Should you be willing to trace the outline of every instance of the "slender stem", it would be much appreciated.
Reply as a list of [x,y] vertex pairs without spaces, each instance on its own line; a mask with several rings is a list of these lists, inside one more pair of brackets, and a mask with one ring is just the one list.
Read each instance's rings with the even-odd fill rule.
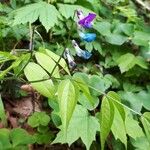
[[45,46],[44,41],[40,33],[36,30],[35,31],[35,32],[40,38],[42,42],[43,46],[44,48]]
[[[140,113],[132,109],[118,101],[112,97],[107,95],[107,94],[89,85],[88,86],[88,87],[102,94],[107,97],[107,98],[112,100],[116,102],[120,105],[133,112],[136,114],[139,114],[137,115],[142,116],[142,113]],[[85,84],[84,83],[76,81],[75,79],[74,81],[81,84]]]
[[27,62],[16,76],[17,77],[21,74],[25,67],[27,66],[31,59],[33,54],[33,45],[34,33],[35,27],[32,28],[32,27],[31,23],[29,23],[30,37],[29,49],[30,53],[30,57]]
[[30,38],[29,49],[32,54],[33,50],[33,43],[34,33],[35,27],[32,28],[32,26],[30,22],[29,24],[30,34]]

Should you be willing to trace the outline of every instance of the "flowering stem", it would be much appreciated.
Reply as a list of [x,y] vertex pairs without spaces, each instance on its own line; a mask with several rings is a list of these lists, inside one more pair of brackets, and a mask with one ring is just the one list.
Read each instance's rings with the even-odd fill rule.
[[[51,78],[53,74],[61,59],[62,58],[65,51],[65,47],[57,62],[56,63],[56,64],[53,69],[50,75],[50,79]],[[73,27],[73,23],[72,21],[71,29],[68,34],[68,36],[67,45],[69,43],[72,31]],[[73,16],[73,20],[74,20],[76,11],[75,11]]]

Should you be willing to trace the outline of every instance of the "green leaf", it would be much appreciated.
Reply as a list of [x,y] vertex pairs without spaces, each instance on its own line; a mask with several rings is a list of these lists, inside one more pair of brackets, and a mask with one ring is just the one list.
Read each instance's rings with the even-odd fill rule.
[[111,24],[110,23],[106,21],[101,21],[103,22],[96,22],[94,25],[94,29],[96,29],[101,35],[106,36],[111,34]]
[[6,69],[2,71],[0,71],[0,79],[3,79],[10,70],[13,69],[13,66],[15,62],[14,61],[12,65],[11,65]]
[[120,84],[118,80],[112,75],[110,74],[106,74],[104,77],[104,79],[108,85],[109,85],[113,88],[118,88]]
[[135,148],[135,150],[149,150],[150,146],[148,139],[144,136],[145,137],[140,137],[135,140],[136,139],[133,139],[131,140],[133,145]]
[[[49,56],[39,52],[36,52],[35,56],[38,63],[46,70],[51,74],[52,71],[56,64],[56,62],[50,57]],[[56,78],[60,78],[59,71],[59,70],[58,66],[57,66],[54,71],[52,75],[52,76]]]
[[0,63],[7,62],[5,61],[13,60],[17,59],[17,57],[13,55],[8,52],[4,52],[0,51]]
[[129,92],[138,92],[142,90],[143,88],[140,86],[135,85],[137,84],[133,84],[129,82],[125,82],[124,81],[123,86],[124,91]]
[[138,95],[131,92],[119,92],[119,94],[123,100],[127,102],[128,103],[130,108],[138,112],[140,112],[142,108],[142,101],[141,101],[139,96],[138,98]]
[[120,34],[110,34],[106,36],[106,41],[110,43],[111,44],[117,45],[121,45],[127,41],[129,39],[125,36]]
[[135,56],[133,54],[129,53],[126,54],[121,56],[117,61],[118,64],[121,71],[121,73],[123,73],[127,71],[133,67],[134,67],[135,63],[136,64],[135,60]]
[[96,89],[100,91],[101,92],[98,92],[92,89],[91,91],[93,91],[91,93],[96,96],[98,96],[104,93],[110,86],[110,84],[108,84],[108,82],[101,77],[97,75],[92,75],[90,78],[90,85]]
[[52,5],[45,2],[40,2],[32,4],[31,4],[24,7],[22,7],[15,11],[14,14],[15,14],[14,19],[13,25],[22,24],[24,24],[28,22],[32,23],[36,21],[39,17],[39,20],[45,28],[47,31],[48,33],[48,30],[56,24],[58,24],[58,18],[60,18],[60,15],[56,8]]
[[134,34],[134,36],[132,40],[133,43],[140,46],[148,46],[148,42],[150,41],[150,36],[149,35],[150,33],[138,31],[135,31]]
[[[98,97],[92,96],[88,97],[84,95],[86,94],[82,93],[80,93],[79,100],[78,100],[81,105],[82,103],[82,107],[83,106],[89,110],[90,110],[90,111],[95,109],[98,105],[99,104],[99,100]],[[89,99],[90,97],[90,101]]]
[[148,65],[144,59],[143,57],[139,56],[137,56],[135,60],[135,63],[139,66],[144,69],[148,69]]
[[113,103],[116,107],[120,114],[124,122],[125,120],[125,112],[124,108],[121,104],[121,100],[120,96],[116,93],[112,91],[108,92],[107,96],[110,101],[113,102]]
[[58,100],[60,112],[61,119],[64,132],[65,135],[66,133],[69,122],[71,118],[77,102],[78,94],[78,90],[76,86],[75,88],[75,85],[68,79],[61,81],[59,85],[58,86]]
[[10,137],[12,141],[13,147],[15,147],[19,145],[33,144],[35,141],[33,137],[26,132],[26,130],[20,128],[16,128],[12,130],[11,129],[10,136]]
[[63,4],[58,4],[59,10],[60,13],[67,19],[69,19],[71,16],[73,19],[74,13],[75,15],[76,10],[81,10],[85,13],[88,13],[92,11],[87,9],[86,8],[79,5],[75,5]]
[[101,130],[100,134],[101,144],[101,149],[104,150],[104,147],[105,141],[109,133],[113,122],[114,114],[114,109],[113,105],[105,95],[102,100],[101,108],[100,113],[100,132]]
[[92,44],[93,44],[93,48],[99,52],[103,57],[104,55],[104,51],[102,49],[101,43],[96,41],[93,41]]
[[6,116],[4,107],[3,102],[0,94],[0,119],[5,127],[7,124],[7,117]]
[[55,62],[58,62],[59,58],[60,59],[59,63],[58,63],[70,76],[70,72],[67,65],[66,61],[62,58],[61,57],[61,60],[59,55],[57,55],[51,51],[47,49],[45,49],[46,54],[50,56]]
[[14,72],[17,76],[19,72],[20,74],[20,72],[28,62],[30,58],[30,54],[25,54],[23,55],[22,55],[18,58],[13,66],[13,67]]
[[121,73],[123,73],[134,67],[136,65],[137,65],[144,69],[148,69],[147,63],[145,62],[144,58],[143,58],[140,56],[135,57],[133,54],[129,53],[122,55],[117,61],[118,64],[121,71]]
[[74,112],[69,124],[67,131],[67,135],[65,138],[62,130],[58,133],[56,138],[53,143],[68,143],[70,145],[75,141],[80,138],[81,138],[83,142],[86,146],[87,150],[89,150],[90,146],[95,139],[96,131],[99,131],[99,124],[98,120],[94,117],[89,115],[88,111],[83,106],[79,105],[77,105]]
[[31,116],[30,116],[28,120],[28,124],[32,127],[37,127],[41,125],[43,126],[47,126],[50,120],[50,117],[44,112],[36,112]]
[[143,137],[144,135],[144,134],[141,127],[139,126],[139,122],[133,119],[132,115],[128,112],[126,110],[126,114],[125,123],[126,133],[131,137],[135,139],[139,137]]
[[52,141],[53,135],[49,132],[42,134],[38,133],[34,134],[34,138],[35,138],[37,143],[40,144],[50,144]]
[[81,75],[82,74],[77,74],[79,73],[75,74],[74,73],[73,79],[75,84],[76,83],[78,86],[80,91],[81,90],[83,92],[86,97],[86,100],[88,100],[90,104],[94,107],[94,100],[92,96],[91,95],[87,82],[85,82]]
[[144,108],[148,110],[150,110],[150,93],[145,91],[143,91],[141,90],[137,95],[137,96],[141,101],[142,103]]
[[8,149],[12,147],[11,143],[10,142],[9,136],[10,132],[8,129],[4,128],[2,129],[0,129],[0,142],[2,149]]
[[[47,73],[46,73],[44,69],[43,69],[38,65],[34,63],[30,62],[26,67],[24,70],[25,75],[29,81],[33,81],[47,79],[49,77]],[[54,94],[54,87],[53,83],[51,79],[48,80],[34,83],[31,83],[31,84],[33,87],[34,88],[40,93],[45,96],[48,97],[52,98]]]
[[149,142],[150,145],[150,112],[146,112],[142,115],[144,116],[141,116],[141,120],[146,134],[147,138]]
[[[129,36],[132,36],[134,32],[134,25],[130,23],[125,23],[117,22],[116,25],[115,30],[114,28],[113,33],[120,33],[118,34],[123,33]],[[117,21],[118,21],[118,20],[117,19]]]
[[114,117],[113,122],[111,128],[111,130],[116,140],[119,139],[123,144],[124,142],[124,144],[127,149],[127,139],[125,126],[124,121],[120,113],[115,105],[114,106]]

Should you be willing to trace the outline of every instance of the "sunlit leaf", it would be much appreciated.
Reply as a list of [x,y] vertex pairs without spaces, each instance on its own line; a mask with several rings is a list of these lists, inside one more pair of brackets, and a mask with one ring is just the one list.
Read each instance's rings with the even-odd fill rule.
[[120,114],[116,106],[114,104],[114,118],[111,128],[111,130],[116,140],[119,139],[123,144],[124,142],[125,147],[127,147],[127,139],[125,125],[121,115]]
[[145,132],[147,137],[149,141],[149,145],[150,143],[150,113],[149,112],[145,112],[143,115],[142,117],[141,115],[141,119]]
[[101,130],[100,134],[101,144],[101,149],[104,150],[104,145],[107,137],[109,133],[113,122],[114,114],[114,107],[111,101],[105,96],[102,100],[101,108],[100,113],[100,132]]
[[[48,79],[49,77],[47,73],[46,73],[44,69],[43,69],[38,65],[34,63],[32,63],[30,62],[26,67],[24,70],[25,75],[29,81],[35,81],[39,80]],[[33,87],[34,88],[40,93],[47,97],[51,97],[52,98],[54,94],[54,85],[51,79],[48,80],[39,82],[31,83],[31,84]]]
[[[38,63],[46,70],[51,74],[53,70],[54,66],[55,68],[56,63],[52,58],[47,55],[43,54],[44,53],[37,52],[35,55],[36,58]],[[58,66],[57,66],[54,71],[52,75],[53,77],[58,78],[60,77],[59,73],[59,69]]]
[[77,105],[74,112],[69,124],[67,132],[67,136],[65,137],[62,131],[62,130],[58,133],[56,138],[53,143],[68,143],[70,145],[75,141],[80,138],[81,138],[87,149],[88,150],[89,150],[90,147],[92,143],[95,139],[96,131],[99,131],[99,124],[98,120],[94,117],[89,115],[88,111],[82,106],[81,105]]
[[45,2],[39,2],[37,3],[31,4],[20,8],[15,11],[14,14],[14,20],[13,25],[22,24],[24,24],[28,22],[32,23],[36,21],[38,18],[39,20],[45,28],[47,31],[56,24],[58,24],[58,19],[60,16],[60,15],[56,8],[52,5]]
[[138,122],[139,121],[134,120],[131,114],[127,113],[127,110],[126,112],[126,117],[125,121],[126,133],[131,137],[135,139],[139,137],[143,137],[144,135],[144,134],[141,127],[140,126]]
[[45,49],[46,54],[49,55],[57,64],[58,60],[60,59],[60,61],[59,62],[58,64],[69,74],[70,74],[70,72],[67,65],[66,60],[65,62],[64,58],[60,58],[62,59],[59,58],[61,57],[60,56],[51,51],[47,49]]
[[10,137],[12,141],[12,143],[14,147],[22,144],[23,145],[27,144],[31,144],[35,142],[34,137],[33,139],[32,135],[28,134],[26,130],[20,128],[16,128],[12,130],[10,134]]
[[60,113],[64,134],[66,134],[66,133],[69,123],[70,120],[74,111],[77,101],[78,95],[78,91],[74,84],[68,79],[61,81],[58,87],[58,101],[59,105]]

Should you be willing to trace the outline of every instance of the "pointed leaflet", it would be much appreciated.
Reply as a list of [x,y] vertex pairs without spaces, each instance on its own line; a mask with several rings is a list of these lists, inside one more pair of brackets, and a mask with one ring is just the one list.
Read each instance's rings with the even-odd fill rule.
[[77,102],[78,94],[78,90],[76,86],[68,79],[61,81],[58,87],[58,100],[60,112],[60,115],[62,123],[63,130],[65,133],[63,134],[66,134],[67,129],[68,125],[73,113],[75,107]]
[[141,127],[139,126],[139,122],[133,119],[133,118],[132,114],[128,111],[126,109],[126,113],[125,124],[126,132],[128,135],[136,140],[136,138],[143,137],[144,137],[144,134]]
[[101,145],[101,149],[104,150],[104,147],[105,141],[110,131],[112,124],[114,116],[114,109],[113,105],[110,100],[106,97],[108,96],[104,96],[102,100],[101,108],[100,113],[100,133]]
[[96,133],[96,131],[99,131],[99,124],[98,120],[94,117],[89,115],[87,109],[80,105],[77,105],[74,112],[69,124],[67,131],[67,135],[65,138],[63,132],[61,131],[58,133],[56,138],[53,143],[68,143],[70,145],[78,139],[81,138],[87,149],[88,150],[89,150],[90,147],[92,143],[95,139]]
[[[44,50],[48,56],[49,55],[55,62],[58,62],[58,61],[60,57],[60,56],[47,49],[44,49]],[[66,61],[62,58],[61,58],[59,62],[58,64],[70,75],[70,72],[67,65]]]
[[150,112],[146,112],[142,115],[144,116],[141,116],[141,119],[145,132],[148,139],[150,145]]
[[114,106],[115,105],[119,112],[123,120],[125,121],[125,111],[122,105],[121,104],[121,100],[120,96],[116,93],[112,91],[111,91],[109,92],[108,92],[107,96],[110,101],[113,102]]
[[92,97],[88,87],[88,85],[84,80],[81,75],[77,73],[78,74],[74,74],[73,78],[75,83],[79,86],[79,88],[84,94],[87,98],[87,99],[93,107],[94,105],[94,98]]
[[24,7],[22,7],[20,8],[15,11],[14,12],[14,20],[13,25],[22,24],[24,24],[28,22],[32,23],[36,21],[39,18],[40,21],[47,31],[56,24],[58,24],[58,19],[60,16],[60,15],[56,8],[52,5],[45,2],[39,2],[37,3],[31,4]]
[[107,95],[107,97],[109,100],[110,101],[113,103],[114,109],[114,115],[113,122],[111,128],[112,131],[115,138],[116,139],[120,139],[121,142],[125,144],[125,147],[127,147],[127,139],[126,135],[125,122],[124,124],[125,118],[125,112],[123,106],[122,107],[120,98],[117,93],[116,93],[112,91],[110,91]]
[[[28,80],[31,81],[41,80],[46,78],[47,80],[48,76],[48,75],[43,68],[42,68],[38,65],[34,63],[30,62],[26,67],[24,70],[25,75]],[[54,87],[53,83],[51,79],[48,80],[34,83],[31,83],[31,84],[33,87],[35,89],[40,93],[45,96],[51,98],[53,97],[54,93]]]
[[[36,52],[35,55],[37,62],[46,70],[51,74],[52,71],[56,64],[56,63],[52,58],[47,55],[44,54],[40,52]],[[52,75],[53,77],[58,78],[60,77],[59,73],[59,69],[58,66],[57,66],[54,71]]]
[[124,121],[119,111],[115,105],[114,106],[114,118],[111,128],[111,130],[115,138],[115,139],[119,139],[123,144],[124,142],[124,144],[127,149],[127,139],[125,126]]

